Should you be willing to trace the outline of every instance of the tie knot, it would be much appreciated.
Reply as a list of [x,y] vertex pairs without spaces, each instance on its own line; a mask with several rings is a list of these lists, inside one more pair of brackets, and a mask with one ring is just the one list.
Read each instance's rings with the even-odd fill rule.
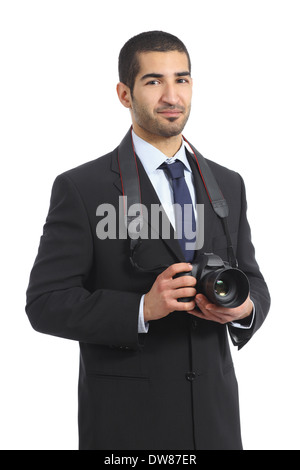
[[176,179],[184,177],[184,164],[179,160],[175,160],[175,162],[170,164],[166,163],[164,163],[158,168],[160,168],[167,171],[167,172],[172,179]]

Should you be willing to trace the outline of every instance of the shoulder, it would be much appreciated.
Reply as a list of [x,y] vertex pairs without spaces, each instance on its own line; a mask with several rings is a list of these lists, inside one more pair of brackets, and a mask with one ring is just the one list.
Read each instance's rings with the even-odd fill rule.
[[116,151],[114,151],[105,155],[68,170],[60,174],[55,178],[52,189],[52,200],[62,201],[70,197],[73,201],[78,200],[84,201],[84,205],[98,206],[97,201],[101,201],[109,196],[117,175],[112,169],[112,163],[114,159],[117,165]]
[[[239,185],[242,179],[240,175],[235,171],[226,167],[221,165],[215,161],[207,158],[202,155],[198,152],[199,156],[205,160],[218,183],[221,188],[224,184],[228,186],[229,184]],[[187,153],[190,162],[195,161],[195,152],[191,153],[191,151],[187,149]]]
[[58,175],[55,180],[55,183],[64,182],[67,184],[70,184],[80,190],[95,187],[95,185],[98,186],[107,181],[107,182],[112,178],[113,180],[112,165],[112,161],[116,160],[115,155],[115,151],[114,151],[107,154],[68,170]]
[[227,181],[236,182],[236,183],[240,182],[241,178],[240,174],[233,170],[223,166],[213,161],[206,158],[207,159],[205,159],[213,173],[216,179],[224,179],[224,177]]
[[214,175],[224,195],[235,194],[236,196],[240,194],[243,189],[244,184],[241,175],[237,172],[233,170],[223,166],[211,160],[205,159]]
[[112,159],[113,151],[107,154],[90,161],[71,169],[58,176],[62,177],[66,177],[74,181],[79,182],[89,180],[96,176],[98,180],[101,175],[104,177],[111,168]]

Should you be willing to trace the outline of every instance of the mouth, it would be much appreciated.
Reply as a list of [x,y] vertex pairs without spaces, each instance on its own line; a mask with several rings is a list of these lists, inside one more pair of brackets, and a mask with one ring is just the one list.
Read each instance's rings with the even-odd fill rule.
[[178,109],[168,109],[159,111],[158,110],[158,114],[162,115],[163,117],[170,118],[178,118],[181,114],[182,116],[183,111]]

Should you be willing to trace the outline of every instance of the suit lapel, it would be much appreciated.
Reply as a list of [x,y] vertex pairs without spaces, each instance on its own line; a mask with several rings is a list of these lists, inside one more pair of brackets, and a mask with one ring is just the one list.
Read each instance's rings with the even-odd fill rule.
[[121,194],[123,193],[122,186],[122,184],[120,176],[120,171],[118,163],[118,148],[117,148],[112,152],[111,163],[111,171],[116,175],[114,180],[113,183],[114,185]]
[[[152,233],[157,235],[167,246],[175,256],[177,262],[185,261],[184,257],[177,239],[176,239],[174,230],[163,208],[161,208],[161,224],[154,224],[151,218],[151,212],[154,205],[160,206],[161,204],[156,192],[140,160],[137,157],[137,164],[139,176],[141,193],[141,201],[147,210],[143,221],[149,226],[148,234],[150,239]],[[112,156],[111,170],[117,175],[114,181],[114,185],[122,196],[123,193],[122,182],[120,175],[120,169],[118,161],[118,148],[113,151]],[[169,236],[165,236],[165,232],[163,231],[163,227],[169,227],[170,229]],[[128,158],[130,158],[129,154]]]
[[[141,194],[141,202],[147,209],[145,221],[149,226],[149,238],[152,233],[156,233],[172,252],[175,256],[178,262],[185,261],[178,241],[175,236],[174,230],[164,210],[162,208],[162,220],[158,227],[151,222],[151,213],[152,205],[159,205],[161,204],[156,192],[140,160],[137,157],[137,164],[140,182]],[[211,241],[217,219],[210,202],[207,194],[196,163],[191,154],[186,150],[187,157],[192,170],[197,204],[204,204],[204,245],[195,254],[195,260],[198,253],[212,252]],[[123,193],[122,182],[120,175],[120,169],[118,161],[118,147],[112,153],[111,169],[116,175],[114,185],[122,196]],[[170,224],[170,236],[166,237],[162,231],[164,224]],[[203,223],[203,220],[198,220],[196,224]],[[130,131],[125,138],[129,140]],[[130,152],[131,148],[127,145],[127,151]],[[134,158],[132,150],[132,155],[127,156]]]
[[[176,237],[174,229],[168,217],[163,208],[156,192],[140,160],[138,158],[138,169],[140,177],[141,189],[141,194],[142,204],[146,206],[148,216],[145,222],[148,223],[149,229],[149,234],[153,233],[159,236],[176,257],[179,262],[184,262],[185,260],[178,241]],[[154,205],[161,210],[161,218],[160,223],[157,223],[157,217],[151,218],[152,210],[153,212]],[[167,227],[167,231],[163,229]]]
[[212,252],[211,242],[212,238],[212,234],[214,231],[217,218],[210,202],[201,177],[196,163],[194,159],[188,151],[186,150],[187,157],[193,174],[195,192],[196,196],[196,200],[197,204],[204,204],[204,221],[200,220],[197,220],[197,225],[204,222],[204,244],[202,248],[198,250],[198,253]]

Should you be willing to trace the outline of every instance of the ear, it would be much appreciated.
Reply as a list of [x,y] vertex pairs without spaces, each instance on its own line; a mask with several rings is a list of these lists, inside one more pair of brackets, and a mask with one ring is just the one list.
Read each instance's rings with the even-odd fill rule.
[[121,82],[119,82],[116,87],[118,96],[120,101],[124,107],[129,108],[131,108],[131,94],[130,90],[128,86]]

